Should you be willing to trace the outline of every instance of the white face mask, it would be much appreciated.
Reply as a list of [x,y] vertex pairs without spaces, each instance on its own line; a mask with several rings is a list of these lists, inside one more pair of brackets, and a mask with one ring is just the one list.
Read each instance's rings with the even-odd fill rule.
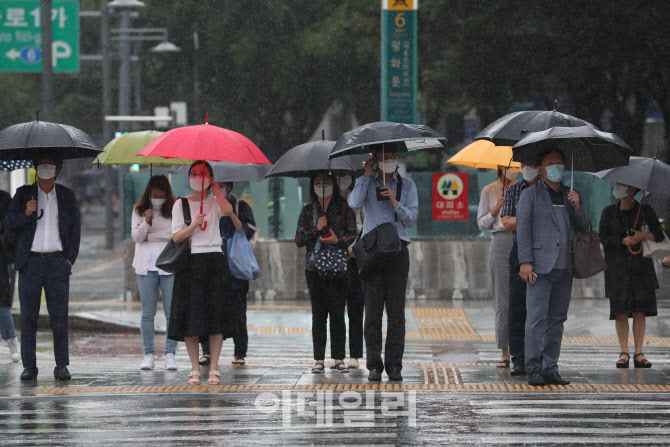
[[387,174],[393,173],[396,170],[397,166],[397,162],[396,158],[391,160],[386,160],[378,165],[380,170]]
[[353,181],[352,176],[346,175],[348,176],[340,176],[338,179],[339,183],[339,187],[341,190],[345,190],[349,188],[351,185]]
[[165,203],[166,199],[159,199],[153,198],[151,199],[152,207],[156,209],[160,209],[163,205]]
[[316,195],[320,198],[325,198],[330,197],[333,193],[333,185],[329,184],[324,184],[326,185],[321,184],[323,185],[314,185],[314,191]]
[[203,186],[203,180],[200,178],[190,178],[189,181],[190,187],[195,191],[200,191],[207,190],[210,184],[210,180],[207,178],[204,179],[204,189]]
[[529,166],[524,166],[522,169],[522,175],[525,181],[531,181],[533,180],[538,176],[539,172],[538,168],[533,168]]
[[613,194],[616,199],[621,199],[627,196],[628,196],[628,186],[619,184],[616,184],[613,191]]
[[47,180],[53,179],[56,175],[56,166],[52,164],[39,164],[36,169],[37,175],[40,179]]
[[505,177],[509,180],[515,180],[518,175],[519,171],[515,168],[511,168],[506,170]]

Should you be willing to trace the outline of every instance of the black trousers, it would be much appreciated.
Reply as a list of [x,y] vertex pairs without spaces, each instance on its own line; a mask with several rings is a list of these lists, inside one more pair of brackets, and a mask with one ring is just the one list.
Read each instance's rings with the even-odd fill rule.
[[351,358],[363,358],[363,331],[364,301],[363,288],[358,271],[358,267],[356,262],[353,258],[348,261],[348,267],[346,277],[346,304],[349,323],[349,350]]
[[518,248],[516,243],[514,243],[509,259],[509,324],[508,328],[509,336],[509,348],[512,361],[516,364],[525,365],[525,326],[527,310],[526,309],[526,296],[527,284],[519,277],[520,266],[518,258]]
[[63,367],[69,365],[68,326],[69,283],[71,267],[63,256],[44,258],[31,254],[26,264],[19,272],[19,293],[21,317],[21,355],[24,368],[36,367],[36,333],[41,301],[42,288],[44,288],[46,303],[52,329],[56,367]]
[[331,359],[345,359],[346,329],[344,314],[346,301],[345,294],[346,284],[344,278],[328,279],[321,279],[317,273],[306,270],[306,280],[311,302],[312,312],[312,324],[313,354],[315,360],[324,360],[328,334],[327,327],[329,317],[330,319]]
[[[246,358],[248,346],[247,317],[247,297],[249,289],[249,281],[231,278],[231,290],[227,295],[229,296],[228,300],[232,316],[232,327],[234,347],[234,358],[242,359]],[[210,346],[208,337],[200,337],[203,355],[210,355]]]
[[[365,336],[368,370],[386,368],[386,371],[401,371],[405,340],[405,308],[406,292],[409,269],[409,256],[407,247],[403,244],[403,249],[398,255],[391,257],[366,278],[362,279],[365,303],[365,313],[364,332]],[[381,356],[382,346],[382,320],[385,306],[387,315],[387,332],[384,361]]]

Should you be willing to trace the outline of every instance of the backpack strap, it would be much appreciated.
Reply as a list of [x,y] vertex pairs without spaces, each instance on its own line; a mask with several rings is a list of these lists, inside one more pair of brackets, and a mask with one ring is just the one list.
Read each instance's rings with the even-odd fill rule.
[[184,197],[181,198],[182,204],[182,209],[185,223],[187,227],[191,225],[191,219],[190,206],[188,202],[188,199]]

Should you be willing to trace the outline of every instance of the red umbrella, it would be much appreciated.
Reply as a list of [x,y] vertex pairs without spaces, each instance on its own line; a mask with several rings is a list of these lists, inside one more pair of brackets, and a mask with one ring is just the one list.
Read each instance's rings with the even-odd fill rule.
[[[244,164],[264,164],[271,165],[270,161],[253,142],[244,136],[236,132],[208,124],[208,114],[206,124],[184,127],[173,129],[156,138],[137,154],[147,156],[158,156],[164,158],[179,158],[191,160],[206,160],[215,162],[222,161]],[[203,201],[204,195],[201,195],[201,201],[200,214],[203,210]],[[206,221],[204,226],[200,228],[203,232],[206,228]]]

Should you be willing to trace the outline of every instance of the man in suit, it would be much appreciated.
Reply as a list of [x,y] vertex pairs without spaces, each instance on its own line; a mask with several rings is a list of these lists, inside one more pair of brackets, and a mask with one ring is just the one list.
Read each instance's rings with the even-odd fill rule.
[[81,227],[79,209],[73,192],[62,185],[55,184],[56,178],[62,167],[62,161],[50,155],[44,155],[33,161],[37,172],[37,182],[32,185],[25,185],[18,189],[11,203],[5,221],[5,226],[20,232],[15,265],[19,273],[19,295],[21,310],[21,354],[24,368],[21,381],[31,381],[37,379],[38,369],[36,363],[36,336],[42,289],[44,289],[52,329],[56,364],[53,377],[57,380],[70,380],[68,344],[68,322],[69,276],[79,251]]
[[563,334],[563,325],[566,320],[572,289],[571,239],[577,231],[589,231],[589,221],[584,204],[578,193],[562,184],[565,167],[563,154],[557,151],[552,151],[544,156],[540,169],[541,181],[523,191],[517,207],[517,243],[521,277],[527,284],[527,314],[525,332],[525,355],[526,369],[529,375],[528,383],[533,386],[552,385],[566,385],[571,382],[559,375],[557,366]]

